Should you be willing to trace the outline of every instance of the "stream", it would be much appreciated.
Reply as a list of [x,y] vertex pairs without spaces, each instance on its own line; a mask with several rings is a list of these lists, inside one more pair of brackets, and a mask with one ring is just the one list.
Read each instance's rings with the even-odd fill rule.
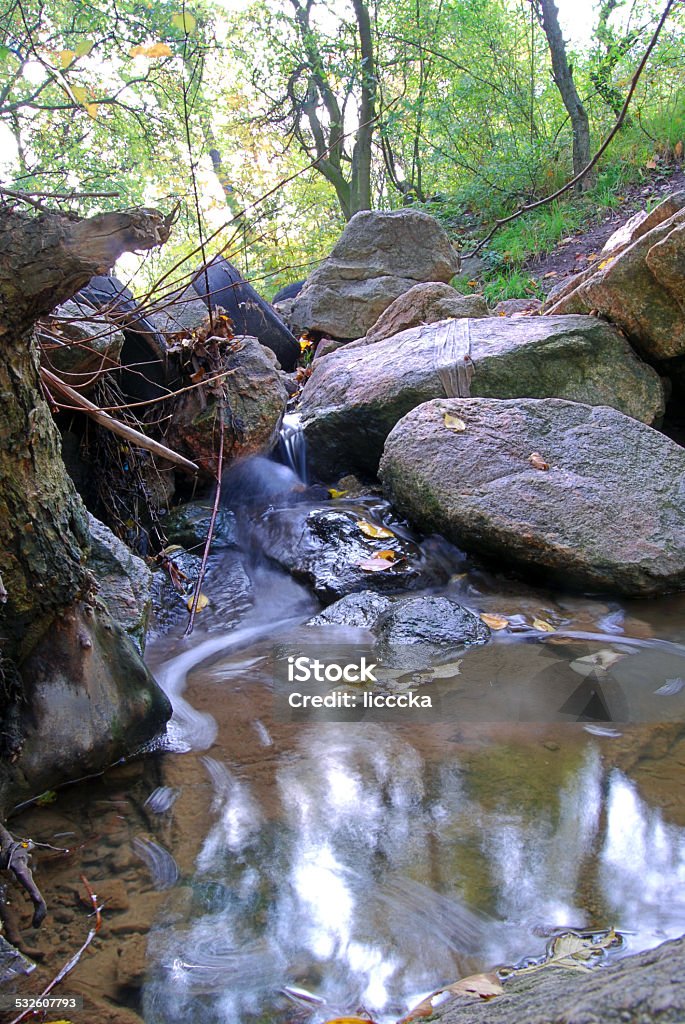
[[[185,620],[151,640],[145,657],[176,708],[164,749],[110,771],[103,779],[67,788],[55,804],[29,807],[15,821],[15,830],[76,851],[70,858],[44,855],[38,873],[55,921],[30,943],[35,954],[56,964],[81,942],[88,915],[77,896],[81,872],[104,900],[102,933],[64,988],[85,994],[124,1024],[139,1014],[147,1024],[317,1024],[337,1016],[366,1012],[379,1024],[390,1024],[434,988],[468,974],[541,956],[556,929],[618,929],[624,937],[618,955],[645,949],[685,932],[685,718],[685,596],[630,603],[536,589],[472,563],[449,546],[421,545],[426,562],[438,559],[448,578],[430,589],[482,613],[508,617],[510,629],[493,631],[489,644],[460,652],[458,667],[431,677],[439,711],[427,720],[414,713],[369,720],[293,721],[274,713],[273,650],[280,644],[334,643],[361,650],[370,637],[364,629],[303,625],[322,607],[310,590],[244,545],[213,554],[205,589],[210,599],[189,641],[180,639]],[[281,517],[333,506],[367,518],[380,514],[379,498],[285,503]],[[591,714],[577,695],[589,684],[587,701],[601,693],[601,712]]]

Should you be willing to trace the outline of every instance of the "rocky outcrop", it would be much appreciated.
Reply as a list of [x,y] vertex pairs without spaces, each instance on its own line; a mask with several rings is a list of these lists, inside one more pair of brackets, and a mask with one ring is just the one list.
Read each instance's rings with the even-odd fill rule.
[[366,337],[355,344],[371,344],[397,334],[410,328],[451,318],[472,318],[487,317],[489,313],[485,299],[480,295],[462,295],[449,285],[441,282],[428,282],[416,285],[400,296],[383,312],[367,333]]
[[60,305],[47,317],[37,325],[36,331],[40,346],[42,364],[62,378],[69,385],[88,391],[100,378],[102,371],[117,366],[124,342],[124,335],[106,316],[98,312],[83,299],[76,297]]
[[348,470],[375,474],[386,436],[401,417],[421,403],[441,396],[468,395],[492,398],[557,397],[593,405],[607,405],[650,424],[663,414],[663,389],[657,373],[637,358],[619,331],[593,317],[498,318],[446,321],[412,329],[369,346],[347,348],[329,355],[315,365],[301,402],[311,470],[325,480]]
[[[274,445],[288,396],[275,356],[254,338],[248,336],[235,339],[223,357],[222,370],[226,370],[225,385],[227,399],[224,420],[224,456],[226,461],[270,449]],[[167,403],[166,409],[171,415],[165,442],[173,449],[196,461],[206,479],[215,479],[220,430],[217,394],[197,388],[180,393]]]
[[498,400],[436,400],[418,407],[400,421],[387,439],[380,471],[386,493],[402,513],[425,530],[439,532],[464,549],[496,557],[502,565],[522,567],[548,577],[554,583],[640,595],[651,595],[685,588],[685,451],[665,436],[612,409],[553,400],[502,401]]
[[682,296],[685,279],[685,211],[681,194],[656,209],[665,214],[676,205],[677,211],[646,231],[646,226],[655,219],[656,210],[631,233],[637,238],[627,248],[615,250],[598,263],[553,291],[547,301],[545,311],[551,314],[573,314],[594,312],[609,319],[623,330],[637,350],[647,359],[666,360],[685,354],[685,301]]
[[538,313],[542,307],[543,303],[540,299],[532,297],[530,298],[513,298],[502,300],[495,305],[493,309],[493,314],[499,316],[528,315]]
[[504,982],[504,994],[486,1002],[478,998],[456,997],[435,1008],[430,1018],[432,1024],[559,1024],[627,1024],[680,1024],[685,1018],[685,939],[680,939],[662,945],[652,950],[625,958],[604,968],[586,971],[549,968],[529,974],[514,975]]
[[669,196],[650,211],[644,210],[639,211],[612,233],[602,248],[602,255],[614,253],[631,245],[649,231],[658,226],[670,218],[685,206],[685,191],[678,191]]
[[399,296],[420,282],[448,282],[459,269],[459,258],[438,221],[428,215],[414,210],[404,209],[392,212],[364,211],[353,216],[329,256],[310,276],[293,304],[291,322],[300,331],[315,331],[341,339],[352,339],[364,336],[385,309]]
[[111,530],[92,515],[88,514],[91,546],[88,558],[88,567],[98,582],[98,595],[104,602],[115,621],[126,631],[140,651],[144,650],[146,633],[151,607],[152,585],[152,574],[143,560],[132,552]]

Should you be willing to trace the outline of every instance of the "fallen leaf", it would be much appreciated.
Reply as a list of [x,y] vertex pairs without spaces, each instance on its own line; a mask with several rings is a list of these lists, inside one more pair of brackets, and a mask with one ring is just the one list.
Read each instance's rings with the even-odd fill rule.
[[541,454],[537,452],[534,452],[529,455],[528,460],[531,465],[534,468],[538,470],[545,471],[549,470],[550,466],[544,459]]
[[462,432],[466,430],[466,423],[460,418],[450,413],[445,413],[443,419],[445,427],[456,432]]
[[384,559],[389,561],[393,561],[397,558],[397,554],[394,550],[388,549],[384,549],[376,553],[374,557]]
[[599,254],[596,253],[596,252],[592,252],[587,255],[587,260],[591,262],[595,261],[599,258]]
[[340,1018],[330,1019],[322,1023],[324,1024],[374,1024],[374,1022],[368,1018],[350,1017],[338,1017]]
[[613,257],[610,257],[601,261],[598,265],[597,270],[603,270],[613,262]]
[[[200,593],[197,601],[196,612],[202,611],[209,603],[209,599],[202,593]],[[186,603],[188,610],[191,611],[192,609],[194,599],[194,595],[191,595],[188,599]]]
[[380,572],[390,570],[393,566],[393,562],[392,562],[380,557],[371,558],[363,560],[357,563],[357,566],[367,572]]
[[557,271],[551,271],[549,272],[548,272],[543,275],[543,279],[551,278],[559,275]]
[[533,621],[533,627],[539,631],[548,632],[555,632],[555,627],[548,622],[539,618],[535,618]]
[[684,149],[684,145],[682,140],[679,140],[674,147],[674,154],[675,158],[679,161],[683,159]]
[[649,159],[645,164],[646,169],[656,169],[657,167],[657,160],[653,158]]
[[482,622],[494,630],[500,630],[506,628],[509,624],[509,620],[502,616],[484,613],[479,616]]
[[329,492],[331,499],[335,500],[343,497],[348,494],[348,490],[338,490],[334,488],[329,488]]
[[358,528],[365,536],[376,539],[390,538],[395,536],[393,532],[385,527],[378,526],[365,520],[360,520],[356,522]]
[[465,997],[474,997],[484,1000],[488,1000],[502,994],[504,990],[496,974],[490,973],[470,976],[450,985],[434,991],[397,1022],[397,1024],[410,1024],[423,1018],[432,1016],[436,1008],[452,998]]

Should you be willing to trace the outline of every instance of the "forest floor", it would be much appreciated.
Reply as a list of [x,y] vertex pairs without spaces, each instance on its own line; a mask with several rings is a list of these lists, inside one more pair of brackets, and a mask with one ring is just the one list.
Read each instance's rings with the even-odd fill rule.
[[623,190],[625,200],[617,209],[606,209],[601,219],[590,227],[580,228],[562,240],[553,251],[528,259],[523,267],[539,284],[546,294],[561,280],[585,269],[596,257],[612,233],[638,211],[646,208],[648,204],[654,205],[675,191],[685,189],[685,169],[681,166],[671,172],[657,174],[649,181],[626,186]]

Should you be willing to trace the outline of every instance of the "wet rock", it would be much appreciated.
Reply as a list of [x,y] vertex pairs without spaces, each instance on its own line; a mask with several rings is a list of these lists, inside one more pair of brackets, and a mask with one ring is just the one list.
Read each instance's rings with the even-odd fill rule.
[[459,269],[459,258],[439,222],[428,215],[414,210],[404,209],[391,212],[363,211],[353,217],[329,256],[309,277],[294,303],[292,317],[299,331],[312,330],[343,339],[361,338],[367,332],[390,303],[417,283],[429,281],[448,282]]
[[685,354],[685,306],[682,299],[685,259],[685,209],[681,208],[669,218],[642,234],[628,248],[616,250],[599,263],[574,278],[548,298],[544,311],[553,314],[576,314],[594,311],[621,327],[636,349],[647,359],[666,360]]
[[34,970],[36,965],[25,955],[12,945],[0,934],[0,985],[4,985],[22,975],[28,975]]
[[[252,605],[252,586],[250,578],[239,555],[231,550],[222,550],[210,555],[202,591],[209,603],[199,614],[205,632],[228,628],[238,622]],[[151,637],[165,634],[186,622],[189,612],[188,602],[192,599],[199,574],[202,556],[180,549],[169,553],[169,558],[181,575],[177,589],[168,570],[163,568],[154,573],[152,592],[153,615],[149,633]]]
[[127,755],[163,731],[171,712],[169,702],[143,663],[136,648],[121,628],[104,610],[82,603],[55,619],[49,631],[34,647],[23,665],[27,713],[21,728],[26,740],[16,764],[17,771],[30,780],[35,792],[96,772]]
[[116,981],[119,986],[140,988],[145,980],[147,965],[147,935],[134,935],[120,948],[116,966]]
[[490,629],[470,610],[445,597],[417,597],[403,599],[393,603],[379,618],[372,629],[378,639],[377,654],[385,666],[395,666],[407,670],[427,667],[453,654],[456,648],[486,644],[490,637]]
[[390,599],[372,591],[365,590],[357,593],[350,594],[342,598],[311,619],[307,624],[312,626],[327,625],[340,625],[355,628],[371,629],[375,625],[382,613],[390,607]]
[[[685,549],[681,541],[685,530],[685,451],[665,436],[612,409],[553,400],[500,401],[455,399],[429,402],[416,409],[399,422],[387,440],[380,471],[385,491],[403,514],[426,530],[438,532],[465,549],[496,557],[500,565],[524,567],[547,575],[552,582],[635,595],[651,595],[685,588]],[[444,418],[447,413],[460,418],[466,426],[460,433],[446,428]]]
[[141,653],[144,649],[146,633],[151,609],[152,591],[152,574],[144,561],[133,553],[111,530],[89,513],[88,520],[91,539],[91,548],[88,560],[88,567],[97,579],[99,587],[98,596],[106,605],[110,614],[129,635]]
[[510,316],[518,314],[529,314],[539,312],[543,304],[541,300],[536,298],[512,298],[498,302],[493,309],[493,314],[499,316]]
[[[256,535],[264,553],[298,579],[309,584],[323,602],[330,603],[348,594],[366,590],[389,593],[424,587],[436,579],[434,573],[425,565],[419,548],[415,543],[397,536],[379,539],[367,538],[356,525],[364,517],[358,512],[349,509],[272,509],[264,514],[256,528]],[[359,563],[373,558],[379,550],[392,549],[398,553],[397,565],[390,563],[385,571],[365,571]]]
[[369,330],[365,338],[355,344],[371,344],[397,334],[410,328],[447,319],[468,317],[473,318],[486,317],[490,315],[485,299],[480,295],[462,295],[448,284],[437,282],[426,282],[414,286],[391,303]]
[[388,433],[399,419],[419,404],[441,396],[468,395],[492,398],[558,397],[594,405],[608,405],[650,424],[663,413],[663,387],[656,372],[638,359],[618,330],[593,317],[562,317],[504,318],[446,321],[412,329],[369,346],[346,348],[317,363],[303,393],[301,408],[311,471],[322,479],[333,478],[346,470],[374,474]]
[[100,379],[99,373],[105,368],[117,366],[124,343],[124,335],[114,324],[83,299],[76,297],[59,306],[42,322],[37,325],[37,333],[40,343],[42,363],[67,383],[82,390],[89,391],[90,387],[84,387],[92,377],[91,386]]
[[488,1001],[486,1015],[482,999],[456,998],[435,1008],[430,1019],[435,1024],[484,1024],[486,1016],[488,1024],[586,1024],[600,1021],[604,1024],[676,1024],[685,1019],[685,939],[678,939],[643,953],[627,957],[605,967],[585,972],[574,970],[544,969],[530,975],[515,975],[505,981],[503,996]]
[[[186,503],[172,510],[163,521],[164,533],[169,544],[179,545],[193,552],[203,551],[209,529],[212,511],[212,502],[200,500]],[[219,508],[216,518],[212,543],[212,550],[235,547],[237,542],[235,516],[228,509]]]
[[[224,462],[270,449],[275,443],[288,395],[274,355],[253,337],[239,337],[228,350],[222,365],[226,372],[227,407],[224,419]],[[200,388],[177,394],[166,406],[171,418],[165,441],[169,446],[197,463],[204,479],[215,479],[220,435],[220,421],[216,395]]]

